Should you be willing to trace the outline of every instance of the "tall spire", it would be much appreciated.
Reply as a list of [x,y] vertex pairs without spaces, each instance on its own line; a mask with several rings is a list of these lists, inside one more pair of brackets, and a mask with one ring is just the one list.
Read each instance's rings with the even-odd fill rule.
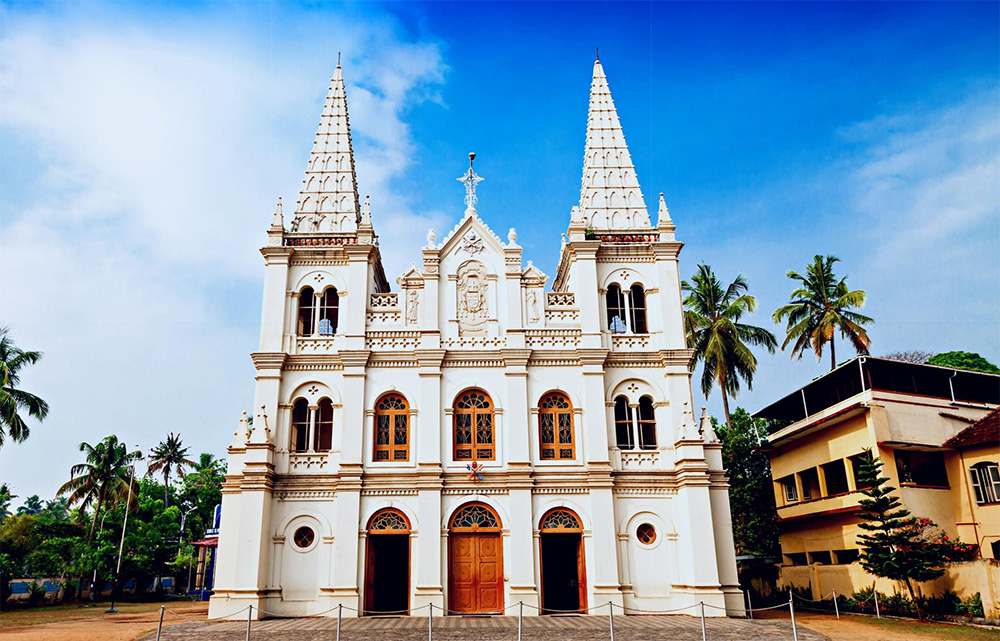
[[651,225],[648,213],[606,77],[601,63],[598,59],[594,65],[591,89],[580,206],[584,223],[589,227],[599,230],[649,229]]
[[316,231],[355,232],[361,215],[344,80],[339,62],[332,78],[304,178],[292,225],[292,231],[307,232]]

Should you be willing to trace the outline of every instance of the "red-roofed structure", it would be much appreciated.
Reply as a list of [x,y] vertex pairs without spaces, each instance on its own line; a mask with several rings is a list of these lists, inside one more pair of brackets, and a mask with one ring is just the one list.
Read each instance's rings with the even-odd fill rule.
[[1000,408],[997,408],[974,424],[964,430],[944,443],[944,447],[959,449],[991,444],[1000,448]]

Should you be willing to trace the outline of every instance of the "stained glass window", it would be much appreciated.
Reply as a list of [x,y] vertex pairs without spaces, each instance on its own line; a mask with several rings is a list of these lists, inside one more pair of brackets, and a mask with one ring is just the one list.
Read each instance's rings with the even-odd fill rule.
[[492,530],[500,530],[500,525],[499,520],[493,510],[482,504],[474,503],[463,507],[455,513],[452,519],[451,526],[451,530],[477,531]]
[[573,408],[568,399],[562,393],[551,393],[542,398],[539,408],[540,450],[542,460],[573,459],[575,455],[573,421]]
[[547,531],[577,532],[582,531],[582,526],[578,518],[570,510],[560,508],[551,511],[546,515],[542,521],[540,530]]
[[409,532],[409,526],[404,516],[396,510],[384,510],[372,517],[368,529],[370,533],[400,533]]
[[377,401],[375,411],[375,438],[374,461],[407,461],[409,457],[409,408],[405,398],[398,394],[391,393],[383,396]]
[[494,407],[490,398],[483,390],[473,389],[462,393],[455,402],[454,411],[454,460],[495,460],[494,424]]

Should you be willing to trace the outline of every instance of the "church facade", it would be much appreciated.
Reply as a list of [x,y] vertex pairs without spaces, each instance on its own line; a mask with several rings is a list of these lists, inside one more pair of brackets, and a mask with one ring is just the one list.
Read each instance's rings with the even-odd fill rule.
[[695,419],[683,326],[678,258],[681,247],[661,193],[655,227],[650,219],[602,66],[594,63],[580,201],[572,210],[553,279],[524,259],[514,228],[500,238],[479,214],[472,161],[464,176],[466,209],[452,230],[438,238],[431,229],[414,266],[390,282],[383,270],[370,201],[359,199],[342,68],[334,73],[296,208],[287,229],[280,201],[267,235],[263,305],[252,418],[245,415],[230,444],[211,617],[245,617],[246,605],[285,616],[311,615],[344,606],[344,615],[411,611],[431,604],[450,613],[491,613],[524,604],[524,614],[607,609],[609,601],[629,611],[685,608],[704,601],[708,617],[744,614],[736,573],[727,488],[719,442],[705,415]]

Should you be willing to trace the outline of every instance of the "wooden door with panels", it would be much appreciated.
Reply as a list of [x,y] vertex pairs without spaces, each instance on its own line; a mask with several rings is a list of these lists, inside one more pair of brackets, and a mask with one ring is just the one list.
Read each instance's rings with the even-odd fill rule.
[[500,613],[503,609],[503,591],[504,587],[501,524],[495,512],[485,504],[474,503],[461,507],[454,515],[449,528],[449,609],[458,613]]

